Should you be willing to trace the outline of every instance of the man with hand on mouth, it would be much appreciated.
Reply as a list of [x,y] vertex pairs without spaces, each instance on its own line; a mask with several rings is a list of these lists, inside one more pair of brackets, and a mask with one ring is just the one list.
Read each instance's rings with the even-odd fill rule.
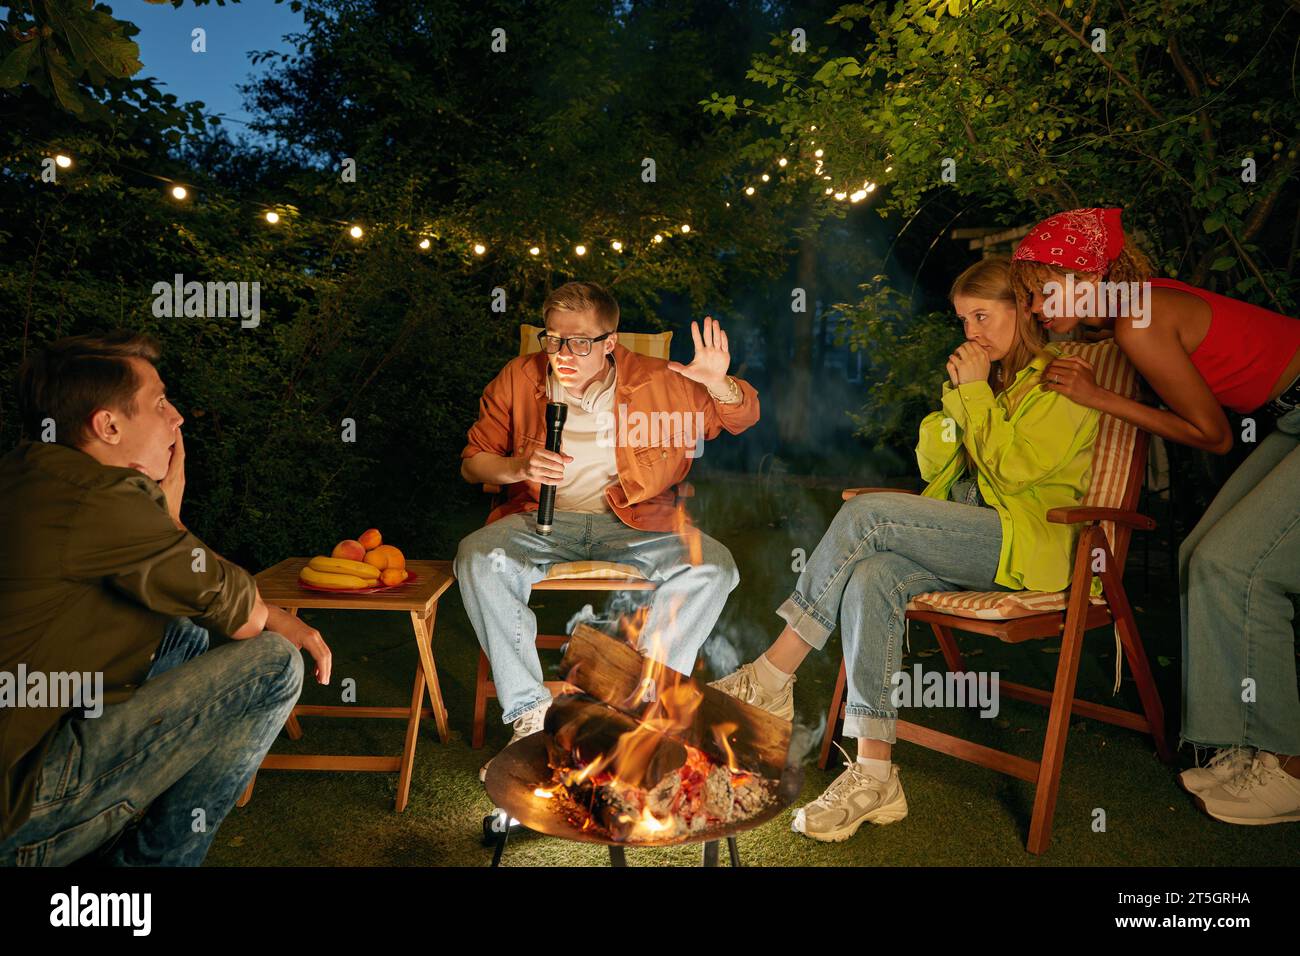
[[[155,367],[160,351],[148,336],[119,333],[67,338],[32,353],[19,373],[19,402],[28,439],[0,460],[0,672],[102,672],[105,706],[97,718],[56,705],[0,710],[0,865],[64,865],[98,851],[118,865],[199,865],[220,824],[255,771],[300,695],[303,665],[300,648],[315,658],[317,681],[328,684],[332,657],[319,632],[281,609],[265,605],[250,574],[212,551],[180,522],[186,473],[182,422]],[[209,630],[234,640],[209,650]]]
[[[726,334],[712,317],[691,326],[696,354],[689,366],[636,354],[618,344],[619,307],[612,295],[594,283],[570,282],[553,291],[544,302],[540,352],[512,359],[486,389],[462,456],[461,475],[469,482],[508,486],[506,501],[490,514],[486,526],[462,539],[454,567],[466,610],[491,667],[505,722],[513,724],[512,742],[540,730],[552,697],[544,685],[536,644],[537,620],[527,604],[531,590],[553,564],[578,561],[606,561],[630,565],[658,586],[640,636],[642,653],[688,675],[739,577],[729,550],[687,523],[681,533],[673,486],[687,477],[698,440],[744,431],[759,419],[759,401],[754,387],[727,374],[731,358]],[[547,400],[568,404],[560,454],[545,449]],[[557,487],[552,534],[537,534],[535,513],[543,484]],[[638,422],[670,422],[668,427],[618,429],[618,417]],[[703,422],[703,435],[682,426],[697,419]]]

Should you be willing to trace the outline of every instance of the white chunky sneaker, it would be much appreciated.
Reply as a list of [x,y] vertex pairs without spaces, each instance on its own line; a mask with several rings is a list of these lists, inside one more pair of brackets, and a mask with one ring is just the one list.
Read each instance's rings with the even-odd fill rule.
[[731,674],[708,685],[786,720],[794,721],[793,688],[796,678],[792,675],[784,687],[775,693],[767,690],[759,680],[753,663],[746,663]]
[[1282,769],[1276,756],[1270,753],[1260,751],[1247,769],[1229,781],[1196,795],[1197,802],[1206,813],[1220,821],[1242,825],[1264,825],[1287,822],[1300,822],[1300,781]]
[[855,761],[849,761],[845,770],[817,800],[795,811],[791,825],[792,830],[823,842],[840,842],[853,836],[864,821],[882,825],[899,821],[907,816],[908,808],[897,768],[891,765],[889,780],[882,781],[868,773]]
[[1253,749],[1241,747],[1224,747],[1218,749],[1213,758],[1205,766],[1189,768],[1179,775],[1180,784],[1190,793],[1197,794],[1228,782],[1250,766],[1254,756]]
[[[513,734],[507,746],[511,745],[522,739],[542,730],[544,726],[545,717],[550,705],[548,701],[545,705],[536,707],[522,715],[513,722]],[[491,758],[480,767],[479,778],[481,782],[485,781]]]

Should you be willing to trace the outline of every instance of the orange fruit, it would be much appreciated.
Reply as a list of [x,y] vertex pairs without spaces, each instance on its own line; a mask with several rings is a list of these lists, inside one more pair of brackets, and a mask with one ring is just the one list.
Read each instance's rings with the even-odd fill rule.
[[408,576],[408,572],[400,568],[390,568],[381,572],[380,578],[383,584],[388,586],[397,585],[403,583]]
[[368,552],[382,545],[382,534],[376,529],[372,528],[367,530],[357,539]]
[[330,557],[360,561],[365,557],[365,550],[359,541],[351,539],[346,539],[338,543],[334,548]]

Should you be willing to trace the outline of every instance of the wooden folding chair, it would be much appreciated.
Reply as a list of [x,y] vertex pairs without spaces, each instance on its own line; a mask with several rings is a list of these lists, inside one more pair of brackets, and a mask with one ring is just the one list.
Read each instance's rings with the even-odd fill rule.
[[[1155,521],[1134,511],[1144,478],[1148,434],[1130,424],[1103,414],[1095,447],[1091,485],[1080,506],[1049,510],[1048,521],[1083,525],[1076,545],[1070,589],[1059,592],[931,592],[916,596],[907,606],[906,619],[930,623],[948,668],[957,673],[967,669],[953,636],[953,630],[989,635],[1009,643],[1060,637],[1062,641],[1054,685],[1051,692],[1001,680],[1001,695],[1049,707],[1049,718],[1041,760],[1030,760],[898,719],[897,737],[1034,783],[1035,797],[1027,844],[1029,852],[1039,854],[1048,848],[1071,714],[1094,719],[1152,734],[1159,757],[1168,764],[1174,759],[1166,735],[1163,710],[1122,581],[1132,529],[1153,530]],[[1134,677],[1143,710],[1141,714],[1074,698],[1084,632],[1113,623],[1117,639]],[[1066,354],[1080,355],[1091,362],[1098,385],[1129,397],[1137,398],[1137,373],[1112,341],[1093,343],[1059,342]],[[844,716],[846,666],[841,662],[820,754],[819,767],[826,768],[833,740]],[[1096,552],[1102,557],[1103,596],[1091,597],[1089,588]],[[860,494],[900,489],[856,488],[842,492],[844,501]]]
[[[657,586],[630,566],[608,562],[584,561],[552,565],[545,579],[533,585],[533,591],[653,591]],[[485,653],[480,649],[476,686],[471,745],[475,749],[481,748],[485,739],[487,700],[497,697],[489,661]],[[659,333],[619,333],[618,343],[638,354],[667,359],[673,332]],[[540,327],[525,324],[521,326],[520,355],[538,352],[540,347],[537,337]],[[539,634],[535,643],[540,650],[559,649],[569,639],[565,634]],[[675,489],[679,504],[694,493],[692,485],[682,482]],[[500,495],[503,489],[497,485],[483,485],[488,494]],[[563,682],[545,682],[553,694],[561,691]]]

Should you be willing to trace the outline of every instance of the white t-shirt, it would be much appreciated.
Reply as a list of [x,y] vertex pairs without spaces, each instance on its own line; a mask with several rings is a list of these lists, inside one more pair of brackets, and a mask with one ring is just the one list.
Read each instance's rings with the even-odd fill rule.
[[562,451],[575,459],[565,466],[565,478],[557,488],[555,506],[557,511],[591,514],[603,513],[610,510],[604,495],[605,488],[619,481],[615,451],[615,417],[616,369],[611,361],[606,378],[590,385],[581,398],[574,397],[552,376],[548,367],[548,393],[555,401],[564,401],[568,406],[561,442]]

